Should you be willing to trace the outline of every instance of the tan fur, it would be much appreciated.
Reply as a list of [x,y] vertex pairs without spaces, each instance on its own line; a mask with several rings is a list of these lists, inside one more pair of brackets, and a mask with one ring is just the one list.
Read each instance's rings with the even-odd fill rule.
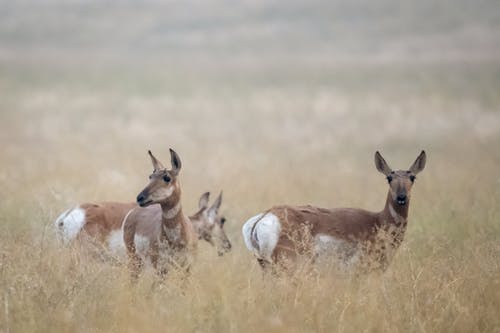
[[[185,266],[188,270],[191,258],[185,258],[185,257],[194,255],[197,247],[197,236],[189,218],[183,215],[182,208],[175,218],[167,220],[162,217],[164,211],[160,205],[153,205],[146,207],[137,207],[128,216],[123,226],[124,234],[124,242],[130,259],[134,269],[136,270],[142,266],[141,260],[136,254],[136,250],[134,240],[135,235],[143,236],[149,240],[150,247],[148,255],[154,268],[160,270],[166,268],[157,266],[160,254],[161,245],[167,248],[167,255],[171,257],[182,257],[172,259],[176,261],[183,261],[177,266]],[[178,241],[171,241],[166,233],[170,229],[176,228],[179,225],[180,235]]]
[[[382,211],[377,213],[355,208],[344,208],[328,209],[309,206],[276,206],[268,210],[279,218],[282,228],[279,240],[273,254],[273,259],[276,263],[283,258],[294,258],[299,254],[312,254],[313,240],[316,235],[328,235],[348,242],[360,247],[363,254],[372,257],[369,259],[376,259],[381,266],[387,267],[388,253],[382,253],[381,250],[397,249],[403,240],[406,229],[407,207],[404,212],[397,208],[397,210],[405,220],[404,223],[399,223],[390,214],[388,205],[393,205],[389,196],[385,207]],[[389,232],[392,238],[382,244],[378,244],[378,233],[383,230]]]
[[[86,221],[82,229],[76,238],[78,241],[87,240],[91,240],[93,244],[106,248],[106,241],[112,232],[121,230],[124,219],[129,212],[134,208],[134,215],[141,215],[150,214],[148,218],[142,218],[137,228],[137,233],[140,235],[150,239],[153,231],[152,225],[158,227],[161,225],[161,209],[160,205],[154,205],[143,208],[138,206],[135,202],[128,203],[108,202],[101,202],[97,203],[83,203],[78,206],[85,211]],[[211,223],[205,213],[209,206],[203,206],[194,214],[189,217],[198,239],[203,239],[212,245],[216,247],[219,252],[227,251],[232,247],[220,223],[221,217],[217,216],[215,223]],[[208,195],[205,192],[202,196]],[[145,209],[145,213],[140,211]]]
[[[389,178],[389,189],[384,209],[379,212],[370,212],[362,209],[352,208],[344,208],[328,209],[309,206],[289,206],[285,205],[272,207],[265,213],[271,213],[277,216],[281,225],[281,229],[278,242],[272,255],[272,260],[276,263],[285,258],[293,259],[300,254],[313,255],[314,240],[317,235],[327,235],[346,242],[359,251],[364,260],[377,263],[379,267],[385,269],[389,263],[395,250],[399,247],[404,238],[407,225],[408,210],[411,188],[413,184],[414,175],[423,170],[425,163],[425,153],[422,152],[410,169],[406,171],[392,171],[377,151],[375,158],[377,169]],[[397,197],[405,194],[405,204],[398,204]],[[258,260],[264,266],[263,259]]]
[[208,205],[210,192],[206,192],[200,197],[199,206],[199,211],[195,214],[190,216],[189,218],[199,238],[204,240],[216,247],[219,255],[222,255],[230,250],[232,246],[223,228],[225,222],[225,218],[219,215],[219,210],[222,200],[222,191],[210,207]]
[[78,239],[85,235],[90,237],[104,244],[106,240],[112,231],[120,229],[125,215],[132,209],[138,205],[135,203],[100,202],[102,203],[86,203],[79,205],[85,212],[86,220],[81,232],[79,234]]
[[[134,240],[135,234],[141,229],[149,234],[150,243],[148,254],[154,267],[162,275],[173,266],[189,271],[192,259],[196,251],[198,238],[188,217],[184,215],[180,205],[181,189],[178,177],[181,166],[180,158],[174,151],[170,149],[172,169],[167,171],[160,162],[149,152],[154,169],[153,174],[150,175],[150,182],[138,196],[138,202],[141,206],[146,207],[158,203],[161,208],[161,224],[159,228],[149,221],[154,221],[157,211],[151,210],[133,210],[124,223],[124,233],[123,237],[129,258],[129,262],[133,275],[137,276],[143,263],[136,251]],[[165,256],[166,261],[159,264],[160,255]]]

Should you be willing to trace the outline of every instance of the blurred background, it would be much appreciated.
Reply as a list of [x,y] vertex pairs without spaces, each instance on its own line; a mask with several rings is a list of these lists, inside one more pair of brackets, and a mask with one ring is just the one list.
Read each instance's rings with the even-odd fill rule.
[[[237,1],[110,1],[0,0],[0,331],[121,331],[223,332],[498,331],[500,299],[500,175],[500,5],[498,0],[469,0]],[[83,201],[133,201],[146,184],[152,168],[147,153],[148,148],[168,166],[170,146],[182,157],[183,212],[194,213],[200,193],[225,191],[222,210],[227,219],[225,229],[233,244],[233,252],[221,258],[203,242],[188,291],[180,293],[174,280],[159,289],[151,289],[147,278],[131,289],[127,270],[100,263],[75,260],[70,251],[56,247],[50,227],[60,212]],[[374,169],[373,154],[378,149],[393,169],[407,169],[423,148],[428,154],[427,166],[414,185],[406,238],[388,271],[353,283],[327,278],[292,284],[274,279],[266,282],[251,254],[244,248],[240,229],[246,219],[276,204],[311,204],[323,207],[354,206],[376,211],[384,207],[388,182]]]
[[167,164],[169,146],[178,151],[183,162],[184,199],[188,210],[193,212],[198,195],[207,190],[225,192],[225,206],[238,226],[248,215],[278,203],[310,203],[323,206],[358,205],[373,209],[382,208],[386,189],[373,164],[373,152],[380,150],[393,168],[407,168],[422,149],[428,150],[429,162],[426,177],[435,195],[447,192],[443,187],[468,178],[477,178],[498,190],[499,179],[495,171],[500,160],[500,9],[496,1],[364,1],[120,1],[1,1],[0,5],[0,183],[0,205],[15,216],[18,224],[41,224],[28,217],[35,210],[43,209],[49,220],[65,207],[81,201],[104,200],[132,201],[146,183],[151,167],[146,153],[149,148]]

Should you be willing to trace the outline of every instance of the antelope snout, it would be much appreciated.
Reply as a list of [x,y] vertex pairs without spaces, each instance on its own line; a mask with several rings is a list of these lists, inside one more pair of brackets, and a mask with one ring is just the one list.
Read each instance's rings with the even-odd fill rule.
[[227,253],[231,251],[232,245],[230,241],[229,240],[225,240],[217,246],[217,252],[218,256],[222,256]]
[[218,255],[221,256],[225,254],[226,253],[230,252],[232,245],[230,241],[228,240],[226,241],[224,241],[223,244],[222,249],[219,249],[218,251]]
[[400,205],[405,205],[407,200],[407,198],[406,194],[399,194],[397,197],[397,203]]
[[137,197],[137,199],[136,200],[139,205],[139,206],[144,207],[149,203],[146,199],[146,194],[145,196],[144,192],[141,192]]

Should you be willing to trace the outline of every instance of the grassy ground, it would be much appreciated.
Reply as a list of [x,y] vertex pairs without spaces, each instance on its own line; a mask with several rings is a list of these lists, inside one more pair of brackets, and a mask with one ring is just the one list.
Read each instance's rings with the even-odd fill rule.
[[[23,5],[3,5],[11,18],[1,23],[0,95],[0,331],[233,332],[485,331],[500,332],[500,175],[500,69],[494,1],[472,6],[468,2],[415,5],[409,2],[392,11],[393,1],[376,4],[360,1],[358,7],[312,2],[310,7],[293,2],[290,8],[246,2],[212,17],[196,6],[192,17],[178,10],[168,14],[169,26],[154,29],[139,19],[142,29],[131,27],[112,32],[105,22],[110,16],[119,22],[137,12],[138,17],[158,19],[155,5],[103,9],[72,5],[54,11],[50,2],[38,9],[48,23],[35,30],[36,16],[25,14]],[[154,275],[147,270],[137,285],[130,285],[126,268],[81,258],[75,250],[58,247],[49,226],[63,209],[80,202],[106,200],[132,201],[147,182],[151,170],[147,148],[167,163],[169,146],[175,148],[182,160],[183,205],[186,212],[193,212],[201,192],[224,190],[223,212],[229,218],[225,228],[234,245],[232,253],[220,258],[210,246],[201,244],[196,265],[186,286],[173,273],[162,287],[153,287]],[[408,168],[422,148],[427,151],[428,164],[414,186],[407,235],[387,272],[354,279],[320,270],[290,278],[263,277],[258,265],[244,247],[240,231],[242,223],[252,215],[278,203],[309,204],[325,207],[355,206],[373,210],[383,209],[387,183],[374,167],[373,153],[379,149],[393,168]],[[155,33],[166,38],[157,44],[140,37]],[[73,41],[70,27],[82,28]],[[247,10],[246,25],[237,23]],[[129,55],[123,45],[135,46]],[[110,39],[109,50],[100,44]]]

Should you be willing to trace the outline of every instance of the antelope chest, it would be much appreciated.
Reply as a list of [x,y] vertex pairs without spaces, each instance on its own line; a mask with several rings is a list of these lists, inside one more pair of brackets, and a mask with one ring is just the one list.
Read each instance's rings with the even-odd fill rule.
[[190,267],[194,259],[191,249],[180,224],[176,225],[177,226],[170,227],[163,225],[162,228],[162,235],[159,244],[159,266],[169,269],[170,267],[179,268],[186,268]]
[[186,247],[187,243],[186,239],[184,239],[181,225],[177,224],[176,226],[170,227],[163,225],[162,228],[162,238],[160,243],[164,244],[164,246],[170,247],[174,249],[180,249]]
[[180,225],[176,225],[172,227],[170,227],[163,225],[163,234],[164,240],[165,240],[170,244],[174,244],[178,243],[181,239],[181,227]]

